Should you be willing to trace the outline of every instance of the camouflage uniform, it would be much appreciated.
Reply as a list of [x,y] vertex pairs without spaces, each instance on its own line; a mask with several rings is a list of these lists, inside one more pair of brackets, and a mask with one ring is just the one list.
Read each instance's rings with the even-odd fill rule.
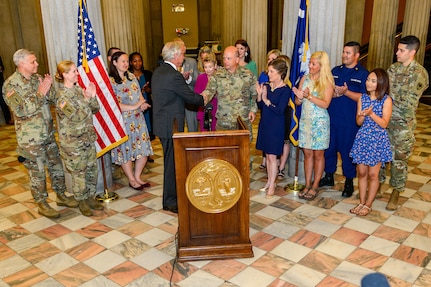
[[[399,62],[393,64],[389,67],[388,72],[390,83],[390,91],[393,101],[393,109],[391,118],[387,128],[391,144],[391,148],[394,156],[391,166],[391,175],[390,184],[394,190],[404,191],[407,179],[407,166],[408,160],[412,154],[413,148],[415,142],[414,131],[416,127],[416,112],[420,98],[429,85],[429,81],[428,74],[424,67],[415,61],[412,61],[409,66],[405,67]],[[380,181],[384,182],[384,175]]]
[[93,116],[99,109],[99,104],[96,97],[87,100],[84,96],[82,88],[76,86],[71,89],[61,86],[56,95],[56,109],[59,120],[59,133],[60,153],[66,168],[71,173],[72,179],[72,187],[74,196],[77,201],[84,200],[94,193],[96,189],[98,171],[95,144],[97,137],[93,127]]
[[215,75],[210,78],[206,88],[202,93],[205,94],[211,99],[216,94],[218,101],[218,106],[216,115],[217,121],[216,130],[237,130],[237,117],[240,116],[248,127],[252,138],[252,125],[248,118],[249,112],[257,113],[257,106],[256,102],[257,94],[255,87],[257,80],[254,74],[249,70],[239,65],[234,73],[232,73],[223,68],[219,68]]
[[31,186],[31,192],[36,202],[41,202],[45,201],[47,196],[46,185],[46,177],[45,166],[47,166],[50,175],[52,188],[58,194],[63,194],[66,190],[64,174],[57,144],[54,135],[55,130],[53,126],[53,122],[48,102],[52,103],[55,94],[52,88],[46,96],[40,95],[37,91],[39,84],[39,79],[43,78],[37,74],[33,74],[30,79],[26,79],[22,74],[17,71],[5,81],[3,88],[3,96],[6,102],[13,112],[14,116],[16,135],[18,145],[17,152],[23,159],[24,166],[28,169]]

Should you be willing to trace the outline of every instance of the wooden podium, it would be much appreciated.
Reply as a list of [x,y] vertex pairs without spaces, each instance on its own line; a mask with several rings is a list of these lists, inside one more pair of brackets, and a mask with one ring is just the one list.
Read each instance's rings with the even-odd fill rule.
[[252,246],[249,237],[249,170],[250,166],[249,131],[242,121],[238,118],[238,130],[230,131],[199,132],[189,133],[174,133],[173,137],[175,156],[176,181],[177,185],[179,233],[178,240],[178,261],[204,260],[253,257]]

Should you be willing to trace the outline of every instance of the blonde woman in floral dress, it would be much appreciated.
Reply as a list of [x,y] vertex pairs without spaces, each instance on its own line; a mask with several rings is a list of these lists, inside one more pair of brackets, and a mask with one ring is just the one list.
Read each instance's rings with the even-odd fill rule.
[[[309,73],[302,78],[299,84],[299,88],[294,87],[292,90],[295,94],[295,101],[296,105],[302,105],[302,110],[299,125],[299,145],[303,150],[304,154],[305,188],[297,195],[301,198],[308,200],[313,200],[318,194],[319,181],[322,176],[325,164],[324,152],[329,146],[330,118],[327,109],[331,101],[334,90],[334,81],[330,67],[329,58],[326,52],[322,51],[318,51],[312,54],[308,65],[309,69]],[[312,182],[313,174],[315,180]]]
[[[144,116],[142,112],[150,107],[142,95],[139,83],[133,74],[128,71],[129,65],[129,58],[127,54],[121,51],[113,54],[111,60],[109,67],[109,73],[112,86],[117,97],[125,124],[128,140],[117,147],[111,150],[112,162],[121,166],[129,181],[129,186],[134,189],[141,190],[151,185],[141,180],[140,176],[146,164],[149,155],[153,154],[150,138]],[[133,161],[135,163],[133,170]]]

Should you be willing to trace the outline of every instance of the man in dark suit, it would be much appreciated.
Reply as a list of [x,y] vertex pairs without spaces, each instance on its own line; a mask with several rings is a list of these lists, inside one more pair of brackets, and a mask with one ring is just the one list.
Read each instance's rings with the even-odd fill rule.
[[154,71],[151,82],[153,98],[153,124],[154,134],[159,137],[163,148],[164,156],[164,173],[163,196],[163,209],[178,213],[177,203],[176,184],[173,142],[172,136],[174,120],[176,120],[178,132],[184,132],[185,110],[185,103],[204,106],[204,98],[190,90],[185,81],[183,76],[178,70],[184,60],[186,48],[181,42],[167,42],[162,49],[162,55],[164,63]]

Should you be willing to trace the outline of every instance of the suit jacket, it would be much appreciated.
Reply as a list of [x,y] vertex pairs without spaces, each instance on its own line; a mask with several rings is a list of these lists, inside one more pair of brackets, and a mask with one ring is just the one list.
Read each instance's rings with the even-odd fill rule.
[[203,97],[191,91],[186,83],[182,74],[176,70],[168,63],[163,63],[161,66],[157,67],[153,74],[151,83],[153,98],[153,124],[154,134],[160,138],[171,138],[173,133],[173,128],[174,119],[178,120],[177,121],[179,133],[184,131],[185,103],[203,106],[204,102]]
[[196,82],[197,78],[199,75],[198,67],[197,66],[197,62],[194,58],[186,57],[185,58],[183,64],[183,70],[185,71],[189,71],[193,70],[193,71],[190,75],[192,76],[192,80],[188,85],[191,90],[194,91],[194,89]]

